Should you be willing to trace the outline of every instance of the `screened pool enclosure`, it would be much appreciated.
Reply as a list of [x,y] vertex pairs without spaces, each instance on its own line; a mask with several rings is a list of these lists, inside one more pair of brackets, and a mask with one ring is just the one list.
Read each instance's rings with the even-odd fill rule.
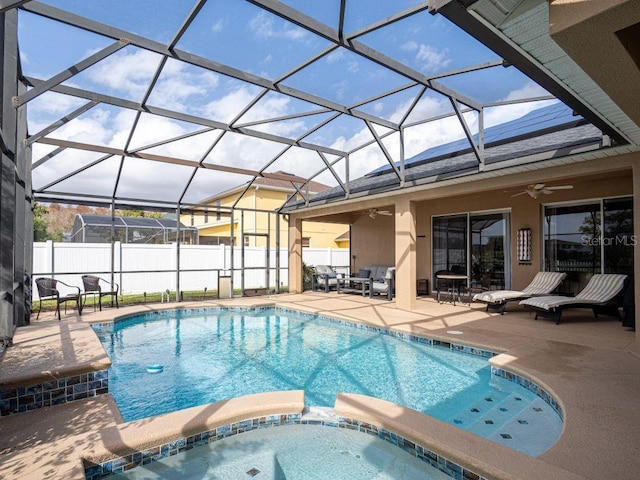
[[112,217],[108,215],[77,214],[74,219],[73,227],[69,240],[74,243],[108,243],[112,240],[125,243],[164,244],[178,241],[182,244],[194,245],[198,244],[198,228],[185,226],[181,223],[177,224],[175,219],[167,218],[127,217],[120,216]]

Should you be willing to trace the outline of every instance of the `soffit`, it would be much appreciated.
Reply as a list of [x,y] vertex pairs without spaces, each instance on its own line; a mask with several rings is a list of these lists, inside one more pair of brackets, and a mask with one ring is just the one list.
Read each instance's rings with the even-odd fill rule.
[[469,13],[478,19],[497,34],[502,36],[519,49],[533,62],[558,84],[579,98],[589,109],[623,136],[627,141],[640,146],[640,128],[611,98],[553,39],[549,33],[549,3],[544,0],[479,0],[468,8]]

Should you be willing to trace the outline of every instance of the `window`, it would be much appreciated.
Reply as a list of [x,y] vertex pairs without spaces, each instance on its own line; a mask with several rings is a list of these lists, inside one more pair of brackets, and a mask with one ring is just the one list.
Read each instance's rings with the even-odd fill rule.
[[567,278],[565,282],[571,293],[579,292],[594,273],[618,273],[633,274],[633,248],[634,244],[632,198],[618,198],[592,202],[587,204],[554,206],[546,206],[544,212],[544,270],[567,272]]
[[190,219],[190,225],[193,226],[194,226],[195,217],[193,212],[191,212]]
[[310,237],[303,237],[302,240],[302,247],[310,247]]
[[204,211],[204,222],[205,224],[208,223],[209,211],[209,207],[207,206],[205,206]]
[[216,203],[216,219],[218,222],[221,218],[220,208],[221,204],[221,200],[217,200]]
[[245,247],[249,247],[250,245],[250,236],[244,236],[244,245]]

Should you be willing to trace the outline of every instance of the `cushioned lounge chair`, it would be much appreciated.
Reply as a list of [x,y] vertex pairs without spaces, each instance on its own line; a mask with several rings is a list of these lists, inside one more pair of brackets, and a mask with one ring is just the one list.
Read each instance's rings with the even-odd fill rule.
[[560,272],[538,272],[530,284],[521,291],[503,290],[489,291],[475,294],[472,300],[487,303],[486,311],[493,309],[503,314],[509,301],[521,300],[532,297],[550,294],[559,286],[566,277],[566,273]]
[[315,268],[315,272],[312,276],[312,290],[315,291],[321,289],[328,293],[331,288],[337,288],[338,277],[336,273],[331,266],[327,265],[317,265]]
[[621,298],[624,293],[627,275],[619,274],[594,274],[585,287],[575,297],[549,296],[534,297],[520,301],[520,305],[536,312],[536,319],[540,316],[553,319],[558,325],[563,310],[570,308],[591,308],[597,319],[599,313],[605,313],[612,307],[621,306]]
[[365,268],[370,271],[371,285],[371,294],[376,295],[385,296],[389,301],[392,300],[395,290],[395,267],[379,266],[369,266]]

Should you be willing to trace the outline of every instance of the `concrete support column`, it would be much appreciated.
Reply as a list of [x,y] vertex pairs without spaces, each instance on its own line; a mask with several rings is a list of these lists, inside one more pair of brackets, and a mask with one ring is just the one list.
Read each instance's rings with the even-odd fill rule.
[[416,301],[416,208],[414,203],[407,199],[400,199],[395,204],[395,252],[396,282],[395,286],[396,294],[396,304],[398,308],[406,310],[415,310]]
[[289,293],[299,293],[303,292],[302,263],[302,236],[303,232],[302,225],[302,219],[291,216],[289,222],[289,258],[288,275]]
[[[640,304],[640,281],[638,281],[638,272],[640,272],[640,247],[637,242],[634,246],[634,290],[635,318],[636,332],[635,336],[636,344],[636,350],[640,352],[640,324],[639,320]],[[636,239],[640,238],[640,165],[636,162],[633,166],[633,204],[634,234]]]

